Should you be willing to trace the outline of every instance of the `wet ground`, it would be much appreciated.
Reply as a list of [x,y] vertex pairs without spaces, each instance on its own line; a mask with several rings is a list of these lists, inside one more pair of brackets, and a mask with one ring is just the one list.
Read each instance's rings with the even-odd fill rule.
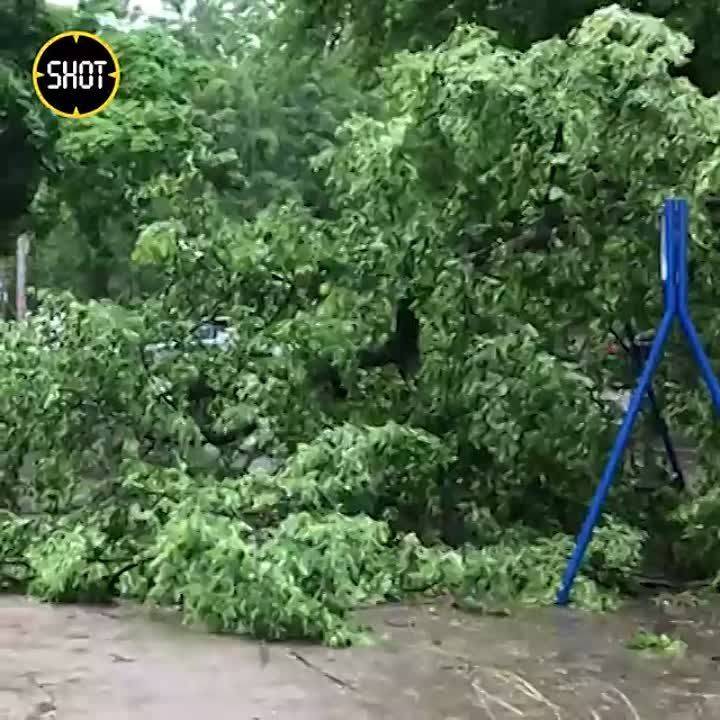
[[[663,617],[649,606],[600,617],[554,608],[521,612],[508,618],[467,616],[439,606],[389,607],[365,613],[380,641],[373,647],[336,651],[314,646],[272,645],[266,653],[259,644],[240,638],[212,636],[179,627],[174,618],[129,607],[98,608],[42,605],[20,597],[0,597],[0,720],[341,720],[595,720],[720,719],[720,646],[715,635],[716,611],[689,609],[690,617]],[[689,643],[685,658],[647,658],[624,647],[640,625],[651,631],[674,633]]]

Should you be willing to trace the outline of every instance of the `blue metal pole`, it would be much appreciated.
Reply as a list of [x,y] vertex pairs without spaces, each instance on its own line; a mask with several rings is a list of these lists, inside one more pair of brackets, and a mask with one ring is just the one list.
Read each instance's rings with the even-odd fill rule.
[[631,433],[652,378],[662,356],[663,349],[675,318],[675,311],[665,313],[645,367],[631,398],[630,404],[612,449],[607,463],[576,542],[574,550],[566,569],[556,601],[558,605],[566,605],[569,601],[571,589],[599,518],[605,501],[630,438]]
[[631,433],[654,374],[662,356],[663,349],[673,325],[678,305],[676,287],[677,265],[677,246],[675,234],[673,230],[674,220],[671,210],[670,201],[666,201],[663,217],[661,251],[661,272],[665,290],[665,312],[641,376],[631,398],[629,406],[591,503],[571,557],[566,568],[556,600],[557,605],[563,606],[568,604],[572,587],[600,516],[604,504],[630,438]]
[[675,223],[678,227],[677,244],[678,286],[678,312],[680,324],[689,344],[691,351],[709,391],[713,405],[717,413],[720,414],[720,385],[714,373],[710,362],[703,348],[702,342],[692,320],[689,309],[688,289],[687,254],[688,220],[689,215],[687,202],[683,200],[677,200],[673,209],[676,216]]

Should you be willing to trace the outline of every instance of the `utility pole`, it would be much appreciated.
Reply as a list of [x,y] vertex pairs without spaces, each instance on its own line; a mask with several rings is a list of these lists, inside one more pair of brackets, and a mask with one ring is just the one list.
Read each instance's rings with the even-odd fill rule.
[[30,241],[29,234],[25,233],[21,233],[18,237],[16,251],[16,319],[20,321],[25,319],[27,312],[27,297],[26,293],[27,275],[27,260]]

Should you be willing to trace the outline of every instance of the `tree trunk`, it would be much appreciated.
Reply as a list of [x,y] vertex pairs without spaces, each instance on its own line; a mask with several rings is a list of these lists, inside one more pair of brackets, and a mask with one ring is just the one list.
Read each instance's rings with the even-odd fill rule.
[[13,314],[10,302],[11,294],[14,259],[12,256],[2,255],[0,258],[0,319],[9,319]]
[[15,289],[16,305],[16,319],[19,321],[25,319],[27,312],[26,284],[27,280],[27,260],[30,243],[30,238],[28,234],[23,233],[17,238],[16,263],[16,285]]

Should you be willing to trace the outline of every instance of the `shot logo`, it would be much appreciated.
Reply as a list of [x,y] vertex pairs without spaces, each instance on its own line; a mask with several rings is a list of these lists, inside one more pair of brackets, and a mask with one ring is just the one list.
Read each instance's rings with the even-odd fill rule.
[[70,31],[57,35],[47,42],[37,54],[33,67],[33,83],[37,94],[43,105],[59,116],[71,118],[85,118],[95,115],[107,107],[114,98],[120,83],[120,71],[118,59],[108,44],[95,35],[80,31]]

